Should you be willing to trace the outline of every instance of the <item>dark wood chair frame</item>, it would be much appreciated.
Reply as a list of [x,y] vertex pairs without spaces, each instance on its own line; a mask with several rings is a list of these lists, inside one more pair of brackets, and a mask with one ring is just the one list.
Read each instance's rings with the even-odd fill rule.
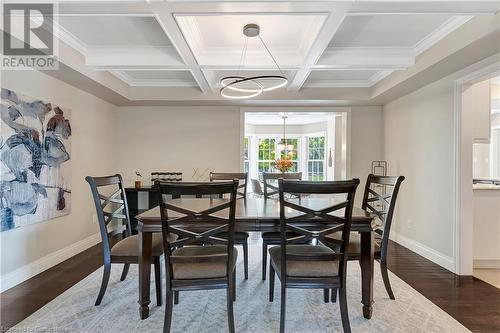
[[[245,181],[243,183],[238,185],[237,199],[246,199],[247,195],[248,173],[220,173],[210,172],[210,181],[228,181],[236,179]],[[235,244],[242,245],[243,249],[244,267],[244,277],[246,281],[248,278],[248,240],[249,234],[246,232],[235,232]],[[241,236],[237,237],[239,233]]]
[[275,195],[279,195],[279,188],[275,185],[268,181],[283,179],[292,180],[302,180],[302,172],[277,173],[271,172],[264,172],[262,173],[264,188],[264,198],[268,199]]
[[[382,222],[381,227],[375,230],[376,233],[382,236],[380,247],[380,252],[374,252],[375,259],[379,259],[382,277],[385,287],[390,299],[394,300],[395,298],[390,282],[388,274],[387,263],[388,247],[389,237],[395,206],[401,183],[405,180],[405,176],[380,176],[369,173],[365,186],[362,205],[363,209],[377,216]],[[360,253],[353,254],[349,253],[348,260],[360,260]],[[332,302],[336,301],[336,290],[332,290]],[[377,192],[374,187],[383,188],[382,193]],[[375,207],[378,202],[382,208]],[[392,187],[392,191],[388,192],[388,188]]]
[[[160,205],[166,273],[166,303],[164,327],[164,332],[170,332],[174,298],[174,292],[200,290],[227,289],[227,307],[229,332],[235,332],[234,324],[233,301],[235,301],[236,270],[233,265],[234,247],[234,227],[238,181],[234,180],[230,182],[204,183],[166,183],[160,185],[158,193]],[[223,262],[227,263],[226,276],[218,278],[194,279],[174,279],[172,265],[176,263],[202,263],[204,262]],[[229,194],[230,198],[219,204],[203,211],[196,211],[179,207],[166,200],[164,195],[172,195],[173,199],[185,195],[194,195],[198,198],[200,194],[207,195],[214,195]],[[223,255],[201,257],[197,256],[185,257],[171,255],[174,249],[182,246],[200,244],[220,244],[227,245],[227,253]],[[212,215],[226,209],[230,209],[227,218]],[[169,218],[168,210],[180,213],[182,217]],[[179,236],[175,242],[169,242],[170,232]],[[217,237],[223,231],[227,231],[227,239]]]
[[[263,172],[264,194],[264,198],[269,198],[274,195],[279,194],[279,188],[274,185],[269,183],[268,180],[288,179],[289,180],[302,180],[302,172],[288,173],[269,173]],[[267,258],[268,254],[267,252],[268,246],[273,245],[280,245],[280,238],[270,237],[270,235],[274,235],[276,233],[266,232],[262,232],[262,280],[266,280],[267,270]]]
[[[283,333],[285,329],[286,293],[286,288],[311,289],[323,289],[327,301],[329,288],[338,288],[340,296],[340,308],[344,332],[350,332],[346,293],[346,283],[347,255],[346,250],[349,240],[355,192],[359,183],[359,179],[344,181],[322,182],[313,182],[307,181],[301,182],[279,179],[280,218],[280,231],[281,237],[280,241],[281,253],[281,260],[280,272],[276,271],[272,258],[269,273],[270,286],[268,299],[272,302],[274,298],[274,283],[276,274],[281,282],[281,297],[280,332]],[[339,261],[338,275],[330,277],[296,277],[287,275],[287,260],[300,261]],[[341,238],[338,242],[340,251],[330,254],[314,255],[305,255],[289,254],[286,250],[287,244],[298,244],[315,239],[323,241],[328,234],[342,232]],[[332,206],[317,211],[300,205],[285,199],[285,193],[308,194],[326,194],[331,195],[338,194],[346,195],[345,201],[337,203]],[[299,216],[285,217],[285,208],[290,208],[301,213]],[[287,238],[287,231],[292,231],[300,236]],[[344,208],[343,216],[331,214]]]
[[[128,207],[125,190],[122,177],[119,173],[115,175],[102,177],[94,177],[88,176],[84,179],[89,183],[93,197],[102,241],[104,265],[103,276],[100,289],[95,305],[100,305],[108,285],[111,269],[111,264],[117,263],[124,264],[123,270],[121,275],[120,282],[125,280],[129,270],[130,264],[139,264],[139,256],[121,256],[111,255],[111,243],[119,234],[123,239],[132,235]],[[161,271],[161,262],[159,256],[154,256],[153,260],[154,265],[157,305],[162,306]],[[107,196],[98,192],[100,187],[113,187],[117,188],[111,195]],[[117,219],[122,221],[121,226],[109,226],[110,222]],[[109,205],[110,209],[113,205],[111,213],[105,210]]]
[[238,185],[237,198],[238,199],[242,199],[240,198],[246,199],[247,195],[248,173],[222,173],[210,172],[209,177],[210,181],[231,181],[235,179],[237,179],[240,181],[244,180],[243,181],[242,183]]

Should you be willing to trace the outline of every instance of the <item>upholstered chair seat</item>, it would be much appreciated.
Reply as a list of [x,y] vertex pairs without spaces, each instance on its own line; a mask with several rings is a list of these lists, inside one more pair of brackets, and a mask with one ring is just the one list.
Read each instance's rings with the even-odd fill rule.
[[[202,262],[209,257],[214,258],[227,255],[227,250],[225,245],[214,245],[200,246],[187,246],[174,250],[170,257],[173,258],[186,256],[187,257],[199,257],[201,262],[180,263],[173,263],[172,266],[174,279],[201,279],[225,277],[227,274],[227,266],[225,261],[210,261]],[[233,267],[235,266],[238,252],[236,248],[234,248]]]
[[[299,260],[301,261],[287,260],[287,275],[295,277],[330,277],[338,275],[339,261]],[[330,255],[334,253],[334,251],[326,246],[314,245],[286,245],[287,255],[298,255],[306,257],[309,255],[313,256],[324,255]],[[269,249],[269,253],[274,270],[281,276],[281,246],[274,246]]]
[[[138,235],[131,235],[115,244],[111,249],[111,256],[133,256],[137,257],[140,255]],[[158,256],[162,255],[163,251],[163,241],[161,232],[153,235],[152,240],[152,256]],[[177,240],[177,235],[173,234],[170,234],[170,242]]]

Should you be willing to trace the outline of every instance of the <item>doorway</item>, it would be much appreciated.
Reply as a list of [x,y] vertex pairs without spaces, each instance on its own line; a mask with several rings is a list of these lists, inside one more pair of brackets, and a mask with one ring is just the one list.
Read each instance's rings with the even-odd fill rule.
[[262,181],[262,172],[278,172],[276,162],[284,159],[289,160],[291,166],[288,172],[302,172],[302,180],[323,181],[341,179],[346,179],[348,175],[348,108],[337,111],[312,112],[308,111],[279,111],[245,110],[243,115],[244,129],[242,148],[242,170],[249,173],[249,178]]
[[497,87],[500,64],[497,59],[487,59],[462,71],[463,75],[455,81],[455,208],[455,273],[462,275],[474,275],[494,285],[499,286],[500,278],[500,186],[496,185],[496,180],[500,181],[494,172],[500,162],[498,158],[500,145],[495,138],[496,129],[495,125],[499,114],[500,92]]

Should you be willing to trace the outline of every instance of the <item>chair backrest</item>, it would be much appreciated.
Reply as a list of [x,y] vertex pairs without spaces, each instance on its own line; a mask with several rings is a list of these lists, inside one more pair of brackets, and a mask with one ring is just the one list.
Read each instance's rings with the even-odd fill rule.
[[[84,179],[89,183],[93,197],[102,241],[105,259],[110,257],[110,239],[117,234],[121,234],[127,237],[131,235],[131,230],[128,206],[122,177],[119,173],[115,175],[102,177],[94,177],[88,176]],[[118,226],[110,223],[115,220],[122,220]]]
[[[238,180],[227,182],[201,183],[171,183],[159,184],[158,195],[160,206],[164,249],[167,275],[171,281],[173,277],[171,264],[180,263],[200,263],[208,261],[227,262],[227,275],[231,272],[230,265],[233,261],[234,233],[234,227],[236,203],[236,196],[238,185]],[[220,244],[227,245],[227,251],[224,255],[212,256],[204,256],[180,257],[171,255],[174,248],[192,244]],[[166,200],[166,195],[178,196],[205,195],[219,195],[229,194],[229,198],[188,198]],[[227,240],[216,236],[220,232],[227,232]],[[169,242],[171,232],[178,236],[177,240]],[[228,210],[227,217],[221,216],[220,211]],[[183,200],[187,201],[186,205],[181,204]]]
[[251,179],[253,191],[254,194],[260,195],[264,195],[260,181],[257,179]]
[[[345,181],[327,181],[323,182],[303,181],[294,181],[279,179],[280,218],[280,244],[282,249],[281,254],[281,272],[286,272],[287,260],[300,261],[316,260],[331,261],[339,260],[339,276],[345,276],[347,261],[347,246],[349,242],[349,238],[352,219],[352,213],[356,189],[359,183],[359,178]],[[287,253],[286,248],[287,244],[302,243],[309,240],[315,239],[325,243],[333,243],[325,236],[341,231],[341,238],[334,241],[335,246],[341,250],[330,255],[306,256]],[[301,195],[306,194],[314,194],[321,195],[321,198],[301,199],[287,199],[285,194],[290,193]],[[320,200],[324,201],[320,209],[313,208],[306,203],[313,200]],[[287,238],[287,230],[300,235]],[[287,217],[287,211],[295,213]]]
[[302,172],[284,173],[276,173],[262,172],[264,187],[264,198],[268,198],[279,193],[279,190],[276,182],[278,179],[297,180],[302,180]]
[[405,178],[404,176],[381,176],[369,174],[366,182],[362,205],[363,209],[377,216],[382,222],[381,228],[375,231],[382,235],[382,245],[381,249],[382,255],[385,255],[387,251],[387,245],[396,201],[400,186]]
[[220,173],[210,172],[210,181],[231,181],[237,178],[240,182],[239,183],[237,195],[239,195],[241,199],[242,198],[246,198],[247,196],[247,191],[248,173]]

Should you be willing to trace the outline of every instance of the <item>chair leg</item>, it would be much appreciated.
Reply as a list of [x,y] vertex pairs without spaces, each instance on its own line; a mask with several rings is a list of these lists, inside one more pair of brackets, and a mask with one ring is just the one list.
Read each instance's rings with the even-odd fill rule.
[[162,281],[161,266],[160,257],[154,257],[154,261],[155,281],[155,285],[157,302],[157,306],[162,306]]
[[285,324],[286,304],[286,288],[284,282],[285,281],[281,281],[281,296],[280,300],[281,304],[280,319],[280,333],[284,333],[285,331]]
[[232,283],[230,283],[227,289],[227,303],[228,323],[228,328],[230,333],[234,333],[235,331],[234,322],[233,303],[233,297],[232,292],[233,288]]
[[96,306],[100,305],[101,302],[105,293],[109,280],[111,268],[111,263],[109,263],[104,265],[103,276],[99,293],[97,299],[95,303]]
[[174,291],[174,304],[179,304],[179,291]]
[[346,294],[346,286],[339,288],[339,293],[340,309],[342,322],[344,333],[350,333],[351,331],[349,320],[348,312],[348,308]]
[[269,301],[272,302],[273,302],[274,298],[274,288],[275,276],[275,272],[274,268],[271,263],[270,265],[269,274]]
[[263,240],[262,249],[262,280],[266,281],[267,259],[267,251],[268,245]]
[[129,271],[130,264],[124,264],[123,270],[122,273],[120,280],[120,281],[124,281],[126,278]]
[[233,283],[232,288],[233,286],[233,302],[236,301],[236,266],[235,268],[232,275]]
[[381,259],[380,262],[381,271],[383,280],[385,287],[390,299],[395,300],[395,297],[393,292],[391,286],[388,275],[387,264],[386,260],[385,259]]
[[171,290],[167,290],[166,295],[166,305],[165,310],[164,325],[163,332],[165,333],[169,333],[171,328],[172,315],[173,307],[173,293]]
[[244,265],[244,274],[245,280],[248,280],[248,242],[246,239],[243,244]]
[[338,288],[332,288],[331,291],[331,301],[332,303],[336,303],[337,299]]
[[330,295],[329,293],[330,289],[326,288],[324,290],[323,288],[324,298],[324,303],[328,303],[329,301]]

